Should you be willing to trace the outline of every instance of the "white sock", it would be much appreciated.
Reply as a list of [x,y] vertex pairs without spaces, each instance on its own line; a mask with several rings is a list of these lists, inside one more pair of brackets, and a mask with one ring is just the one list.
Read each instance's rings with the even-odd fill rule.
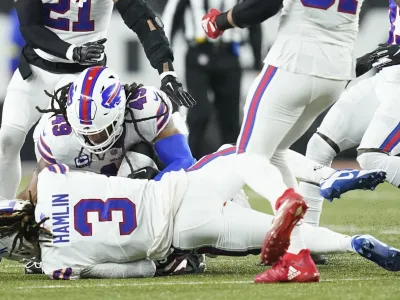
[[319,186],[321,179],[329,178],[336,170],[330,168],[331,163],[336,154],[335,150],[324,140],[318,134],[314,134],[308,143],[306,153],[307,159],[313,162],[314,166],[310,167],[313,170],[308,169],[308,176],[299,183],[299,192],[304,198],[309,208],[308,209],[304,217],[304,222],[313,226],[319,226],[320,219],[324,199],[320,195],[320,191]]
[[327,178],[337,171],[327,166],[324,166],[306,157],[301,154],[291,150],[287,151],[287,156],[288,164],[290,168],[293,172],[296,178],[300,180],[316,184],[320,184],[321,179]]
[[371,152],[367,153],[364,153],[357,157],[357,160],[361,168],[365,170],[379,169],[385,171],[387,176],[386,181],[390,183],[396,187],[400,187],[400,157],[396,156],[390,156],[383,153],[375,152]]
[[6,126],[2,126],[0,130],[0,196],[9,199],[14,199],[21,179],[21,166],[20,151],[25,140],[26,134],[19,130]]
[[307,248],[306,245],[304,236],[303,231],[303,223],[300,221],[295,227],[292,232],[290,239],[290,245],[287,252],[293,254],[297,255],[300,251]]
[[304,223],[314,226],[318,227],[320,222],[320,218],[322,210],[324,198],[320,196],[320,190],[319,186],[305,182],[300,182],[299,187],[299,193],[302,195],[306,202],[308,207],[303,219]]
[[284,184],[282,176],[278,168],[271,164],[269,160],[265,155],[250,153],[237,154],[237,170],[244,181],[249,187],[261,196],[269,200],[275,213],[275,204],[278,198],[287,190],[287,186]]
[[323,227],[314,227],[308,224],[304,224],[304,231],[305,245],[311,252],[316,253],[336,253],[355,252],[351,245],[352,237],[335,232]]

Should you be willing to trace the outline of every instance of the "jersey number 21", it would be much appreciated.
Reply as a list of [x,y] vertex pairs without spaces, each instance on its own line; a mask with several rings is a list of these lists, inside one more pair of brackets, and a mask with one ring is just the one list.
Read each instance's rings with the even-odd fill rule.
[[[59,2],[54,4],[44,4],[44,15],[45,25],[54,29],[66,31],[70,31],[70,19],[61,17],[57,18],[53,18],[50,16],[51,12],[54,12],[61,15],[66,14],[70,9],[71,0],[59,0]],[[72,32],[87,32],[94,31],[95,28],[93,20],[90,20],[90,14],[91,0],[87,0],[87,1],[83,3],[83,7],[79,7],[78,17],[78,21],[72,23]]]

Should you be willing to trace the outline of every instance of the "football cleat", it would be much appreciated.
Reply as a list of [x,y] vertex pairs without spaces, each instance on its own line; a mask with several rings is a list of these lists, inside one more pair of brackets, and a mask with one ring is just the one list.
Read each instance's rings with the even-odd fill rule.
[[317,269],[311,257],[309,249],[302,249],[299,254],[295,255],[290,253],[286,253],[272,268],[258,275],[254,279],[254,283],[268,283],[291,282],[303,283],[308,282],[318,282],[320,277]]
[[296,225],[303,217],[307,209],[307,206],[303,198],[291,188],[284,192],[284,194],[276,201],[276,208],[277,212],[272,224],[271,228],[266,234],[261,251],[261,262],[264,264],[273,264],[283,255],[284,255],[288,248],[290,243],[290,237],[293,230]]
[[311,254],[311,257],[315,264],[318,265],[323,265],[327,264],[327,260],[326,256],[319,254]]
[[400,271],[400,250],[394,248],[389,246],[375,238],[370,235],[357,235],[352,238],[352,247],[358,254],[367,259],[375,263],[381,267],[389,271]]
[[31,259],[24,259],[25,269],[25,274],[42,274],[44,273],[42,267],[42,262],[35,258]]
[[155,276],[170,276],[174,275],[195,274],[202,273],[206,271],[205,255],[199,255],[191,253],[187,254],[175,253],[171,253],[166,259],[162,260],[155,261],[156,267],[156,272]]
[[355,170],[347,169],[345,170],[339,170],[334,173],[328,178],[320,180],[320,195],[329,201],[333,202],[333,199],[338,198],[343,194],[349,191],[354,190],[362,189],[363,190],[374,190],[379,184],[384,182],[386,178],[386,172],[379,170],[371,170],[367,171],[363,170]]

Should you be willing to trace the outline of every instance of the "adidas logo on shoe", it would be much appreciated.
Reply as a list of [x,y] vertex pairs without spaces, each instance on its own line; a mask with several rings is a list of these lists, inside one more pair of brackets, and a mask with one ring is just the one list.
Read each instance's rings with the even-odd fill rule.
[[301,274],[301,272],[294,268],[295,267],[289,266],[288,273],[288,280],[290,281],[296,277]]

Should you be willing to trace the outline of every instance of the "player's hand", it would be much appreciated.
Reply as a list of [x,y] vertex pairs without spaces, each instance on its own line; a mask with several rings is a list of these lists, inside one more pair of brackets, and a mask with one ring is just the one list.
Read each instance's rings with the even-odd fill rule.
[[159,172],[158,170],[152,167],[148,166],[149,167],[144,167],[137,170],[132,173],[133,174],[128,175],[128,178],[133,179],[145,179],[149,180],[154,179],[154,178]]
[[373,67],[376,68],[381,69],[385,67],[400,64],[400,45],[395,44],[393,45],[384,44],[380,44],[378,48],[371,53],[370,58]]
[[104,51],[105,49],[104,43],[108,40],[106,39],[102,39],[95,42],[91,42],[83,44],[82,46],[76,47],[73,50],[73,60],[78,63],[84,65],[91,65],[89,66],[97,65],[101,65],[103,60],[105,59]]
[[219,37],[223,34],[224,31],[218,29],[216,23],[216,17],[222,13],[219,10],[215,9],[211,9],[202,19],[202,26],[206,34],[209,38],[215,39]]
[[191,95],[182,88],[182,84],[181,83],[177,81],[176,77],[172,75],[166,75],[161,81],[161,90],[167,94],[171,100],[175,102],[178,106],[193,107],[196,103],[196,102]]

